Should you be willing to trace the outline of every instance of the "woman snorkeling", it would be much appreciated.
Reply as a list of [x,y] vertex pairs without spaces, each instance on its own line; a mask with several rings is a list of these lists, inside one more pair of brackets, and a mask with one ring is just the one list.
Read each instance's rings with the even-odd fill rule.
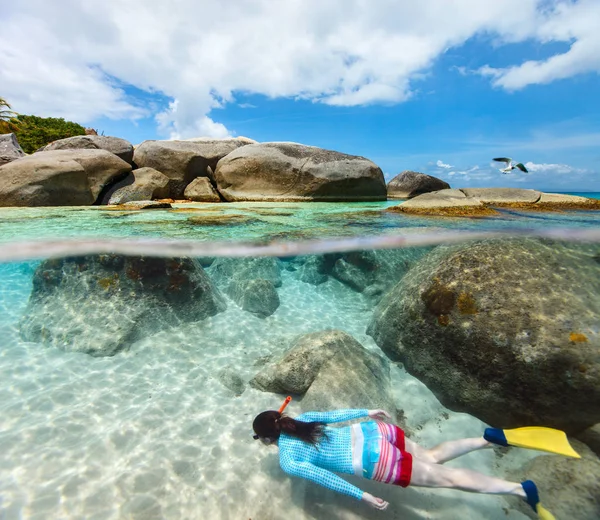
[[[578,457],[569,444],[563,432],[546,428],[525,428],[512,430],[486,429],[485,436],[445,442],[431,449],[426,449],[407,439],[400,427],[381,421],[392,417],[382,410],[353,409],[324,412],[307,412],[294,419],[282,413],[291,399],[289,396],[279,410],[261,412],[253,421],[254,437],[267,445],[277,444],[279,448],[280,467],[288,474],[305,478],[323,486],[363,501],[377,509],[386,510],[389,502],[365,492],[341,478],[336,473],[356,475],[369,479],[405,487],[409,485],[434,488],[450,488],[477,493],[513,495],[525,499],[543,520],[550,520],[554,517],[541,506],[536,486],[531,480],[519,484],[488,476],[470,470],[444,467],[444,463],[473,451],[498,445],[517,445]],[[327,424],[369,417],[371,420],[343,427],[331,428]]]

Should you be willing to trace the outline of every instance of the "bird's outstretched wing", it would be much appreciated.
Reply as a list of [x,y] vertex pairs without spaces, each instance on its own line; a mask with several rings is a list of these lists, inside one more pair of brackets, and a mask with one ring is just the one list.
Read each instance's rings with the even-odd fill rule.
[[521,163],[518,163],[514,166],[517,168],[526,173],[528,173],[528,171],[526,167]]
[[504,162],[508,164],[510,164],[512,160],[511,158],[505,158],[502,157],[498,158],[494,158],[493,160],[497,162]]

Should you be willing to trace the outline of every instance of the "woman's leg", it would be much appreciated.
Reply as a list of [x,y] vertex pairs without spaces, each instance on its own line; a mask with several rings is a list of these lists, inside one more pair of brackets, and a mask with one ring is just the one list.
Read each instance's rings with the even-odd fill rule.
[[405,439],[405,450],[412,453],[414,457],[435,464],[441,464],[476,450],[493,447],[494,446],[482,437],[476,438],[469,438],[452,441],[448,441],[440,444],[430,449],[423,448],[409,439]]
[[511,482],[496,478],[487,476],[477,472],[465,469],[448,468],[439,464],[433,464],[420,459],[413,459],[412,474],[410,481],[411,485],[420,487],[443,488],[447,488],[456,489],[469,492],[491,494],[502,494],[518,496],[522,498],[526,497],[525,492],[520,483]]

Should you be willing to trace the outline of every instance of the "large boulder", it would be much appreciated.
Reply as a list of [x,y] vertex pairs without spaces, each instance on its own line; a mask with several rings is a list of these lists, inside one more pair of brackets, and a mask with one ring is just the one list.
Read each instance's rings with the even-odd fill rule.
[[110,191],[104,194],[104,198],[103,202],[110,204],[122,204],[128,202],[168,198],[168,186],[169,179],[160,172],[152,168],[145,167],[135,170],[123,180],[112,186]]
[[43,151],[74,149],[94,149],[105,150],[114,154],[123,160],[131,164],[133,159],[134,150],[132,144],[124,139],[110,136],[85,135],[66,138],[54,141],[43,148]]
[[184,198],[197,202],[221,202],[219,195],[208,178],[204,177],[198,177],[191,182],[185,189],[184,194]]
[[[571,440],[574,448],[581,455],[581,459],[566,458],[549,455],[543,455],[536,457],[525,464],[522,468],[512,471],[507,477],[514,481],[533,480],[539,488],[541,504],[558,519],[597,520],[600,516],[600,459],[583,444],[575,440]],[[510,500],[523,513],[534,519],[539,518],[525,502],[520,500]]]
[[450,247],[440,246],[420,260],[378,304],[367,331],[389,357],[402,361],[409,372],[424,382],[448,408],[469,413],[496,427],[513,427],[531,424],[551,426],[575,433],[600,421],[600,264],[593,258],[598,249],[591,246],[571,245],[547,240],[525,239],[496,239]]
[[0,134],[0,166],[7,163],[23,157],[25,156],[25,153],[20,146],[13,132],[8,134]]
[[95,255],[89,256],[43,261],[33,275],[33,287],[28,306],[20,325],[20,331],[23,339],[69,351],[83,352],[95,356],[110,356],[129,347],[137,339],[162,329],[185,322],[196,321],[215,315],[225,309],[224,301],[196,259],[172,258],[126,257],[114,255]]
[[292,143],[263,143],[248,145],[237,149],[219,161],[215,174],[218,190],[227,201],[378,201],[386,199],[385,183],[382,171],[372,162],[362,157],[348,155],[315,147]]
[[444,181],[435,177],[421,173],[407,170],[402,172],[392,179],[387,185],[387,197],[391,199],[408,199],[422,194],[446,189],[450,189],[450,185]]
[[395,408],[391,394],[389,371],[389,363],[382,357],[365,349],[360,343],[347,333],[339,330],[327,330],[308,334],[297,338],[282,359],[268,365],[250,381],[251,386],[263,391],[286,394],[304,395],[301,404],[303,411],[348,408],[382,408],[394,412]]
[[179,199],[183,197],[185,188],[197,177],[206,177],[211,178],[218,161],[232,151],[247,144],[242,139],[215,139],[211,140],[171,141],[146,141],[135,148],[134,161],[138,167],[151,167],[165,174],[169,179],[170,197]]
[[89,205],[95,202],[105,187],[127,175],[131,170],[131,166],[112,153],[102,150],[57,150],[40,152],[11,162],[0,167],[0,206],[50,206]]

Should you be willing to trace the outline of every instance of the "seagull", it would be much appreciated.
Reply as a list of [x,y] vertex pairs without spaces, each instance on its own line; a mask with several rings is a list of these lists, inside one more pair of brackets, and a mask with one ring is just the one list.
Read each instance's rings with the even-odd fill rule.
[[518,163],[514,164],[511,158],[501,157],[492,159],[497,162],[502,162],[506,163],[506,167],[499,170],[504,174],[506,174],[517,168],[526,173],[528,173],[527,169],[522,163]]

